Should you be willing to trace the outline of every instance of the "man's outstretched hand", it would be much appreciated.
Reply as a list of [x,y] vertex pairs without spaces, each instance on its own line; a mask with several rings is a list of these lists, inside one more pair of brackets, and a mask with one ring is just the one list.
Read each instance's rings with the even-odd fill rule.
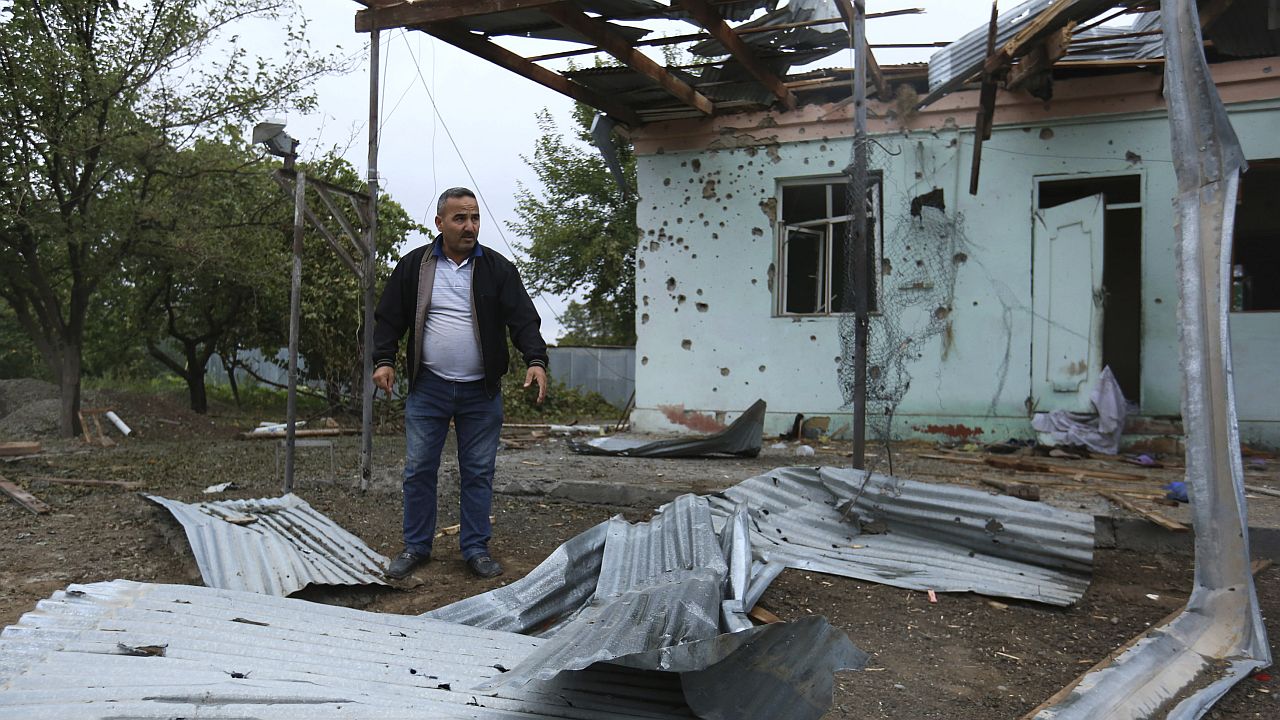
[[537,365],[533,365],[528,368],[523,388],[528,388],[532,384],[536,382],[538,389],[537,404],[541,405],[546,397],[548,382],[546,371],[543,367]]

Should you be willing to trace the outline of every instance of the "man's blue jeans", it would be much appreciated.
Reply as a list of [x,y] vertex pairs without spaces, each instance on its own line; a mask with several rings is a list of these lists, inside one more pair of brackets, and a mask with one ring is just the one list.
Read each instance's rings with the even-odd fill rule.
[[490,514],[496,457],[503,417],[501,393],[488,398],[483,381],[455,382],[441,378],[424,367],[406,401],[405,417],[407,448],[403,487],[403,536],[406,550],[422,556],[430,555],[437,522],[437,477],[443,447],[452,418],[457,437],[460,478],[460,546],[464,560],[488,553],[487,546],[491,536]]

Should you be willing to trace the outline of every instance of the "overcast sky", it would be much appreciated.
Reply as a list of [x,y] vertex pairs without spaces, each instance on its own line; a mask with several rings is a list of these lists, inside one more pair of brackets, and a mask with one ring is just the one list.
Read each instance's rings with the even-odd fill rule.
[[[568,127],[571,99],[420,32],[383,31],[382,36],[381,147],[379,165],[383,191],[405,206],[416,219],[433,228],[433,200],[445,188],[464,184],[476,191],[482,202],[481,241],[510,256],[524,241],[506,226],[515,216],[515,196],[520,184],[534,189],[538,181],[521,157],[531,155],[539,133],[534,114],[547,107],[563,129]],[[354,33],[354,14],[361,6],[352,0],[300,0],[308,24],[307,35],[316,50],[332,49],[353,59],[354,73],[322,80],[317,87],[319,102],[316,113],[286,117],[289,133],[302,142],[300,153],[306,158],[335,147],[363,173],[367,165],[367,127],[369,90],[368,35]],[[988,21],[991,6],[976,0],[867,0],[868,13],[911,7],[926,8],[924,15],[869,19],[867,29],[870,43],[950,41]],[[552,297],[536,300],[544,321],[544,337],[553,342],[563,329],[554,316],[563,311],[566,299]],[[880,64],[926,61],[932,50],[876,50]],[[562,43],[522,40],[503,43],[526,55],[573,47]],[[281,32],[275,24],[262,22],[246,31],[258,47],[270,47],[273,34]],[[848,51],[825,59],[819,66],[852,66]],[[690,32],[684,23],[665,23],[674,32]],[[407,251],[427,238],[415,238],[402,250]]]

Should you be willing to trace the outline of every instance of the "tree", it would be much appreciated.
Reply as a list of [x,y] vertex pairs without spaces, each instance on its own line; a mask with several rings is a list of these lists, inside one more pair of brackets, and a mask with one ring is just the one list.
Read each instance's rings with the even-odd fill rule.
[[281,64],[255,60],[222,32],[241,18],[278,16],[287,0],[15,0],[0,12],[0,121],[7,128],[0,141],[0,293],[59,384],[62,400],[60,430],[65,437],[77,434],[83,347],[90,301],[103,285],[118,279],[126,257],[151,234],[165,229],[157,223],[157,181],[174,152],[208,129],[248,120],[270,109],[309,107],[308,81],[332,69],[331,61],[313,56],[298,30],[291,28]]
[[[360,281],[316,231],[310,228],[304,242],[299,353],[305,360],[306,378],[323,382],[329,405],[357,408],[363,387],[364,369],[361,351],[363,311]],[[374,287],[380,290],[389,276],[396,257],[395,249],[413,233],[426,231],[401,205],[386,194],[379,194],[375,269],[379,273]],[[350,190],[365,192],[367,187],[355,167],[341,157],[329,154],[301,168],[309,178],[318,178]],[[335,236],[341,236],[340,228],[320,203],[314,203],[314,209]]]
[[[628,345],[635,343],[635,258],[639,235],[634,192],[622,192],[597,150],[581,145],[590,142],[590,128],[594,110],[579,103],[574,110],[577,143],[564,136],[546,109],[537,115],[541,133],[532,158],[524,158],[544,186],[541,197],[522,185],[516,197],[520,220],[509,224],[512,229],[529,240],[526,260],[520,261],[520,270],[533,290],[558,294],[583,293],[585,297],[565,318],[574,322],[565,338],[577,343]],[[619,160],[630,188],[635,188],[635,160],[629,144],[617,137]]]
[[292,207],[270,178],[271,165],[254,152],[236,128],[227,128],[222,137],[197,139],[191,147],[176,152],[157,181],[155,216],[165,230],[152,233],[128,262],[134,308],[149,355],[187,382],[191,410],[201,414],[208,410],[205,376],[207,364],[215,352],[234,358],[237,349],[280,340],[280,314],[287,312],[289,244],[282,231],[288,227]]

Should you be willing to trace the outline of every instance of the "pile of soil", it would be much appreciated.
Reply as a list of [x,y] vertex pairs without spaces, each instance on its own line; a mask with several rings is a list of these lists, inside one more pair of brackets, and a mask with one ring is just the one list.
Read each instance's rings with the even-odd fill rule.
[[[810,572],[788,570],[767,590],[760,604],[785,620],[822,614],[873,657],[866,671],[839,674],[829,720],[848,718],[947,718],[951,720],[1018,719],[1118,646],[1178,608],[1189,597],[1194,559],[1186,554],[1098,550],[1092,584],[1078,605],[1063,609],[966,593],[942,594],[931,604],[924,593]],[[211,498],[278,497],[282,479],[274,471],[276,442],[199,437],[177,440],[145,435],[110,448],[47,454],[8,465],[4,473],[52,506],[50,514],[37,516],[0,497],[0,627],[11,624],[40,600],[70,584],[123,578],[148,582],[201,584],[183,534],[170,515],[127,490],[48,483],[48,476],[137,481],[142,491],[192,503]],[[394,589],[308,589],[301,597],[387,613],[418,614],[521,578],[566,540],[617,513],[635,522],[651,517],[653,505],[612,506],[537,495],[495,495],[493,553],[506,567],[506,575],[489,581],[475,579],[465,570],[453,536],[438,540],[431,560]],[[388,557],[400,551],[400,470],[404,449],[403,437],[379,434],[375,443],[373,482],[365,494],[354,487],[359,468],[359,437],[334,437],[338,472],[331,475],[327,450],[299,450],[295,493]],[[572,455],[562,438],[530,439],[527,433],[498,454],[498,474],[526,487],[622,477],[650,478],[655,486],[676,477],[711,491],[796,460],[790,453],[721,461],[594,458]],[[1272,718],[1280,716],[1280,682],[1262,674],[1240,682],[1207,716],[1213,718]],[[1280,567],[1259,574],[1258,592],[1271,638],[1280,637]],[[441,470],[440,527],[457,523],[457,469],[449,446]],[[949,481],[973,481],[991,468],[951,466]],[[205,486],[233,479],[240,488],[217,496],[202,495]],[[847,465],[842,455],[820,449],[812,464]],[[896,464],[900,474],[919,476],[902,452]]]

